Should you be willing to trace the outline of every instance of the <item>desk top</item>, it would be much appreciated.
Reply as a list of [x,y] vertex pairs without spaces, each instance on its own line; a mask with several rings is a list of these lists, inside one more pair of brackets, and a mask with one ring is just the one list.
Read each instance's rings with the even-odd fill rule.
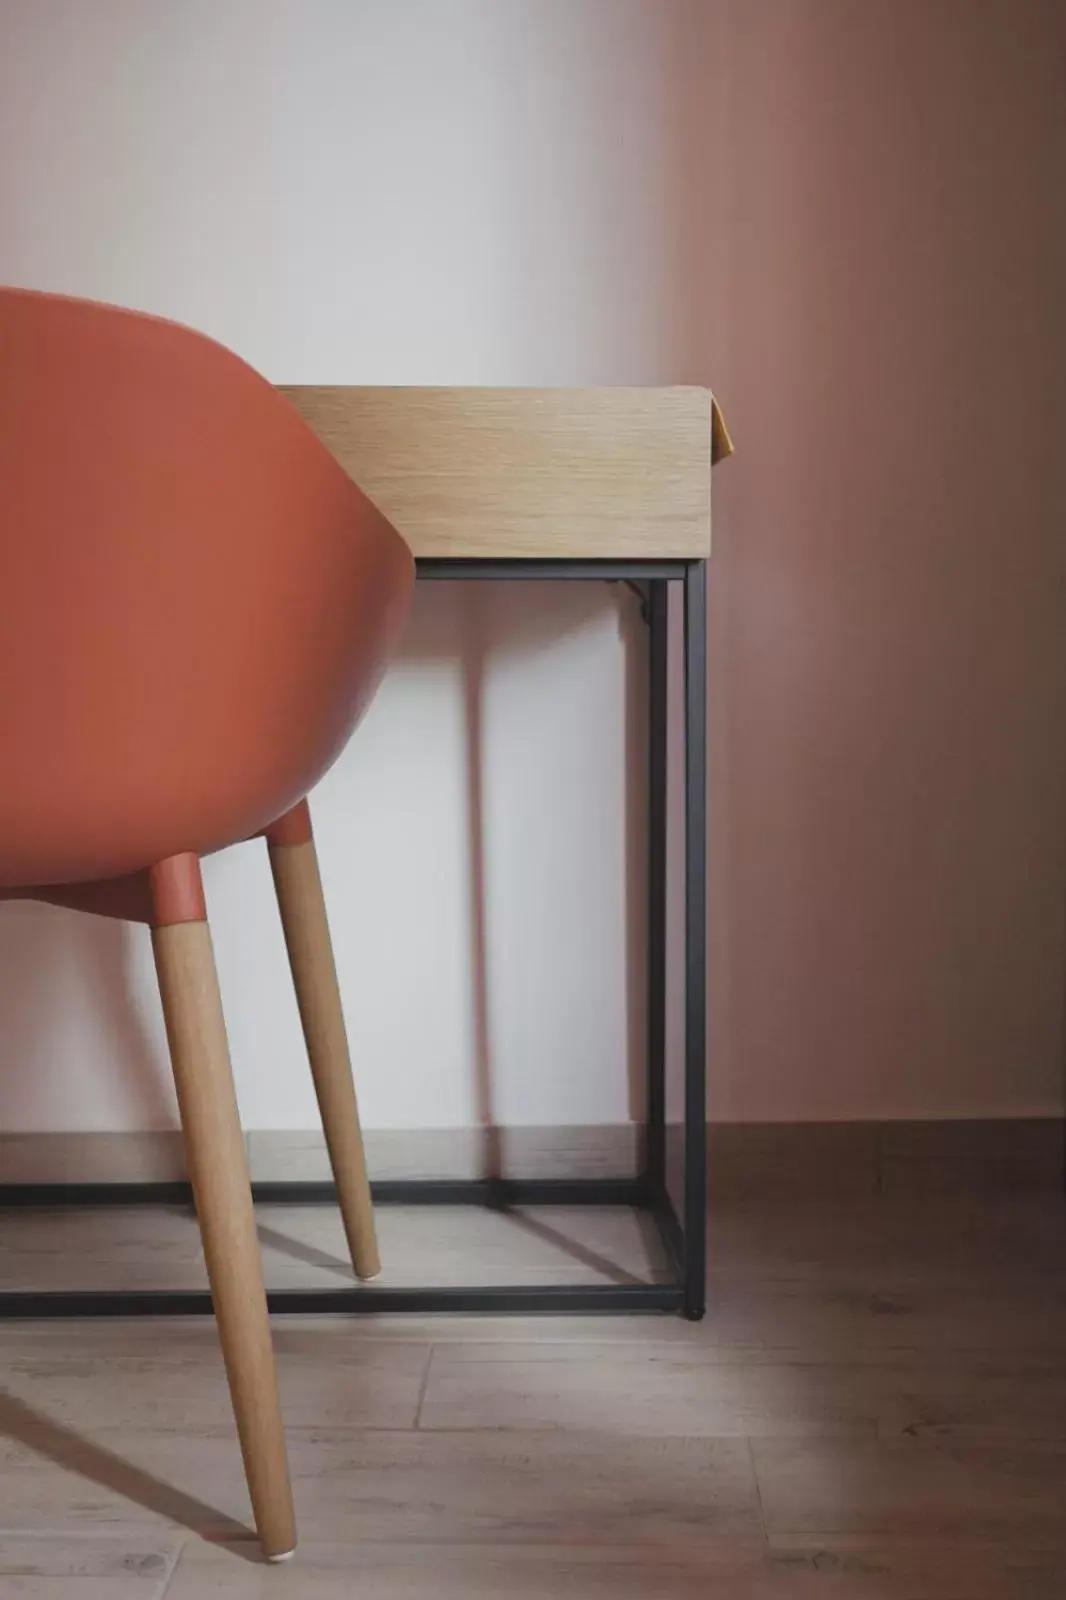
[[710,553],[710,465],[732,449],[711,391],[697,387],[565,389],[393,388],[292,386],[281,389],[350,475],[403,534],[417,557],[504,559],[703,558]]

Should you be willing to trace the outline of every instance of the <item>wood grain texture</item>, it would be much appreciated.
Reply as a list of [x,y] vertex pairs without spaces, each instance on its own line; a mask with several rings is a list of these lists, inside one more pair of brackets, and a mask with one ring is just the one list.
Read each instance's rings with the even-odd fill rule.
[[309,1545],[301,1548],[301,1562],[276,1574],[251,1567],[238,1548],[190,1542],[183,1552],[166,1600],[350,1600],[364,1594],[368,1600],[570,1600],[1060,1600],[1066,1589],[1066,1552],[1034,1550],[1010,1554],[986,1545],[953,1543],[841,1542],[739,1551],[727,1544],[715,1550],[653,1549],[625,1544],[596,1549],[538,1544],[503,1549],[489,1545]]
[[353,1268],[359,1279],[373,1279],[382,1270],[349,1049],[315,843],[310,839],[300,843],[280,844],[268,839],[269,856],[300,1017]]
[[401,532],[418,558],[703,558],[710,553],[710,482],[712,447],[712,395],[696,387],[586,389],[375,388],[294,386],[281,389],[339,462]]
[[880,1188],[884,1193],[905,1196],[1062,1193],[1066,1128],[1061,1117],[882,1123],[878,1129]]
[[[1062,1600],[1066,1578],[1066,1207],[1059,1196],[931,1199],[715,1206],[711,1308],[698,1327],[674,1318],[281,1318],[274,1330],[304,1544],[288,1568],[256,1564],[241,1465],[228,1434],[214,1329],[203,1319],[0,1326],[0,1594],[13,1600],[140,1595],[183,1540],[167,1600],[333,1600],[364,1592],[378,1600],[735,1600]],[[584,1213],[542,1212],[555,1243],[507,1219],[382,1207],[388,1257],[425,1282],[447,1249],[451,1272],[470,1280],[527,1276],[578,1269],[562,1245],[614,1254],[626,1241]],[[104,1212],[5,1218],[9,1268],[41,1257],[49,1231],[103,1280],[111,1254],[172,1276],[177,1224],[195,1240],[194,1220],[176,1211],[126,1217]],[[348,1271],[336,1208],[262,1212],[263,1230],[304,1248],[300,1272]]]
[[[76,1351],[32,1339],[2,1347],[3,1391],[16,1402],[46,1414],[58,1425],[91,1438],[121,1417],[131,1436],[169,1430],[232,1441],[233,1427],[225,1374],[214,1329],[202,1320],[160,1337],[150,1324],[132,1325],[124,1338],[116,1329],[107,1347],[95,1346],[88,1336]],[[306,1322],[280,1339],[277,1366],[286,1419],[290,1428],[347,1433],[363,1429],[409,1429],[415,1426],[430,1353],[429,1343],[406,1342],[402,1337],[363,1343],[350,1334],[315,1340]]]
[[1066,1504],[1066,1449],[899,1448],[850,1442],[756,1440],[752,1444],[767,1531],[780,1538],[829,1530],[839,1534],[920,1539],[960,1539],[1053,1544],[1063,1539],[1063,1509]]
[[[756,1548],[763,1540],[748,1446],[743,1440],[621,1440],[580,1434],[434,1433],[365,1430],[345,1438],[315,1430],[293,1430],[290,1435],[292,1482],[303,1538],[314,1540],[515,1544],[530,1542],[609,1546],[623,1539],[632,1544],[708,1549],[723,1544]],[[179,1429],[131,1434],[115,1426],[97,1429],[78,1454],[58,1464],[52,1451],[0,1441],[0,1530],[86,1532],[144,1532],[178,1524],[201,1537],[248,1540],[246,1498],[239,1457],[228,1439]]]
[[435,1350],[418,1424],[425,1430],[502,1429],[512,1431],[584,1428],[615,1436],[709,1438],[874,1437],[888,1376],[876,1367],[799,1366],[790,1362],[719,1360],[713,1349],[604,1349],[591,1344],[580,1350],[540,1345]]
[[220,1337],[256,1523],[264,1552],[270,1559],[287,1555],[295,1546],[295,1527],[272,1345],[249,1180],[209,929],[206,922],[184,922],[153,929],[153,945],[190,1173]]
[[[648,1281],[663,1267],[662,1250],[656,1247],[647,1222],[623,1208],[537,1208],[537,1212],[498,1212],[466,1207],[395,1207],[380,1207],[378,1219],[387,1283],[394,1286],[425,1284],[511,1283],[519,1271],[523,1281],[537,1284]],[[50,1214],[27,1210],[7,1214],[0,1232],[0,1290],[111,1287],[204,1289],[206,1281],[196,1221],[188,1209],[117,1207]],[[351,1267],[339,1208],[328,1206],[259,1206],[257,1216],[265,1279],[270,1288],[352,1287]]]
[[[357,1548],[334,1543],[301,1548],[301,1561],[268,1585],[274,1574],[259,1574],[243,1560],[239,1549],[190,1543],[183,1554],[166,1600],[198,1600],[222,1595],[228,1600],[392,1600],[590,1600],[805,1600],[848,1600],[841,1591],[792,1587],[798,1563],[793,1557],[777,1558],[765,1550],[736,1549],[727,1542],[715,1549],[648,1548],[622,1542],[608,1547],[571,1547],[532,1543],[521,1546],[435,1544],[365,1544]],[[866,1589],[850,1593],[850,1600],[866,1600]],[[817,1577],[812,1561],[809,1576]]]
[[0,1594],[7,1600],[159,1600],[181,1550],[179,1537],[109,1539],[46,1537],[0,1537]]

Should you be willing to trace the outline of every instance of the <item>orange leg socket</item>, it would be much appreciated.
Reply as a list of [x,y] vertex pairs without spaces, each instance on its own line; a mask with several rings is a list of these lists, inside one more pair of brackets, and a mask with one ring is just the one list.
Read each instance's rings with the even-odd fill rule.
[[271,846],[294,846],[311,842],[313,836],[308,802],[305,798],[264,831],[264,836]]
[[170,857],[149,870],[149,884],[152,912],[152,926],[158,928],[187,923],[206,921],[207,916],[199,857],[191,852]]

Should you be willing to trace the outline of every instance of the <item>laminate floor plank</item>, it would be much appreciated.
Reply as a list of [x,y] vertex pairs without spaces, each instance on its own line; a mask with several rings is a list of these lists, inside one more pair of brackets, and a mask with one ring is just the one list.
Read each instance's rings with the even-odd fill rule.
[[[665,1275],[664,1259],[648,1219],[624,1207],[567,1208],[551,1207],[505,1212],[470,1206],[378,1207],[377,1219],[383,1264],[382,1285],[540,1284],[653,1282]],[[207,1282],[195,1217],[186,1207],[123,1207],[7,1211],[0,1237],[0,1290],[203,1289]],[[331,1206],[259,1206],[257,1220],[267,1287],[336,1289],[355,1285],[339,1212]]]
[[916,1540],[983,1540],[995,1544],[1054,1545],[1066,1536],[1066,1441],[1057,1449],[962,1447],[925,1448],[874,1442],[755,1439],[752,1444],[765,1525],[770,1536],[846,1534]]
[[[280,1570],[259,1563],[214,1325],[208,1317],[0,1324],[0,1600],[251,1600],[420,1599],[621,1600],[1063,1600],[1066,1573],[1066,1203],[1047,1195],[714,1206],[710,1231],[710,1312],[700,1325],[672,1317],[282,1317],[274,1325],[301,1540],[295,1562]],[[524,1215],[382,1207],[383,1282],[647,1282],[659,1268],[645,1221],[623,1211],[539,1211]],[[7,1213],[0,1234],[0,1287],[203,1286],[195,1219],[179,1210]],[[340,1219],[328,1208],[260,1208],[259,1222],[269,1279],[283,1286],[350,1284]]]
[[401,1545],[301,1545],[297,1560],[279,1571],[249,1562],[247,1552],[190,1541],[185,1547],[166,1600],[377,1600],[565,1600],[1061,1600],[1066,1574],[1066,1552],[1034,1549],[1006,1558],[995,1548],[953,1544],[904,1545],[857,1543],[756,1551],[651,1549],[620,1544],[612,1547]]
[[0,1536],[0,1595],[5,1600],[161,1600],[182,1547],[180,1539],[120,1539]]
[[443,1346],[434,1352],[418,1424],[424,1429],[586,1429],[618,1436],[724,1437],[874,1436],[882,1419],[884,1389],[876,1380],[883,1375],[862,1367],[716,1360],[711,1346],[647,1348],[589,1344],[578,1349],[534,1344],[466,1347]]

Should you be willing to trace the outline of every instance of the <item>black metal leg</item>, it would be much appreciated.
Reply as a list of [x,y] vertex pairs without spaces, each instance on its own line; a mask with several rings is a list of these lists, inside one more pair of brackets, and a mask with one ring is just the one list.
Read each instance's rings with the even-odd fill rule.
[[[706,632],[705,563],[670,558],[662,561],[420,561],[421,578],[623,580],[648,584],[650,633],[648,917],[647,1129],[645,1170],[639,1178],[486,1182],[392,1182],[373,1186],[377,1203],[496,1206],[611,1205],[649,1208],[659,1224],[670,1268],[668,1280],[654,1283],[393,1287],[387,1286],[271,1291],[267,1297],[273,1312],[501,1312],[682,1311],[693,1320],[703,1315],[705,1302],[706,1162],[705,1113]],[[685,825],[686,831],[685,954],[685,1166],[683,1219],[677,1216],[666,1187],[666,1110],[665,1077],[667,858],[668,583],[684,583],[685,655]],[[207,1291],[100,1290],[0,1291],[0,1318],[209,1314],[212,1301]],[[0,1185],[0,1207],[189,1204],[189,1187],[184,1183],[72,1184]],[[254,1197],[261,1204],[334,1204],[332,1184],[283,1182],[255,1184]]]
[[706,1307],[706,879],[707,833],[706,777],[707,687],[706,626],[706,564],[701,561],[687,565],[684,583],[685,774],[685,1121],[684,1221],[685,1315],[692,1321],[703,1317]]
[[666,1118],[666,937],[667,915],[667,745],[668,723],[668,586],[666,580],[654,579],[649,583],[649,651],[647,861],[647,954],[646,1055],[647,1089],[645,1143],[645,1177],[652,1193],[658,1195],[665,1186]]

